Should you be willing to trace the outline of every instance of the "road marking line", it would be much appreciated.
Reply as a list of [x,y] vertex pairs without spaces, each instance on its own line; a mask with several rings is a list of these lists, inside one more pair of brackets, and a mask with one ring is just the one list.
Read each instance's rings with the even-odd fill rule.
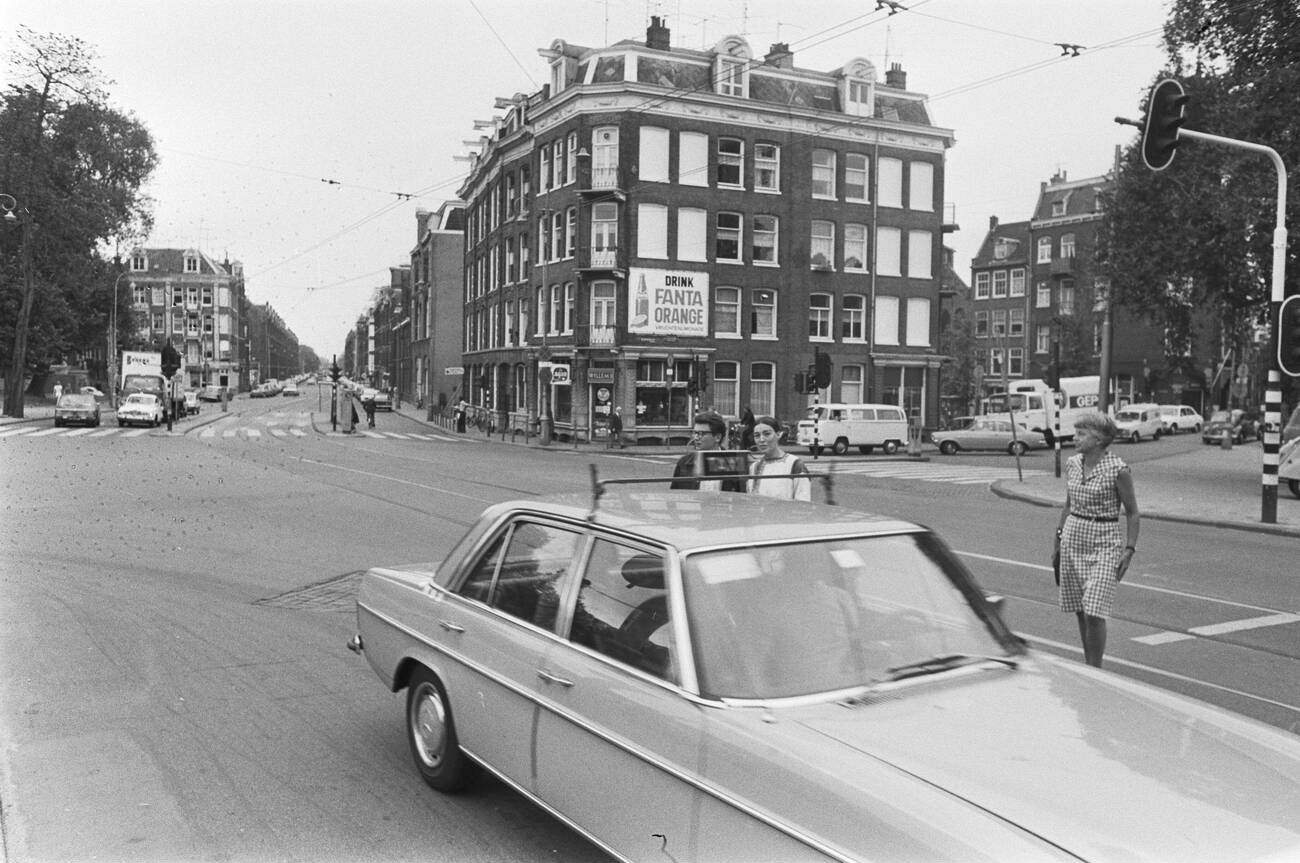
[[64,430],[60,427],[53,427],[51,428],[41,429],[30,434],[29,437],[40,437],[55,434],[61,434]]
[[1216,624],[1194,627],[1188,631],[1197,635],[1217,635],[1250,629],[1289,624],[1300,620],[1300,615],[1288,613],[1280,613],[1271,615],[1243,619]]
[[401,439],[403,440],[410,439],[410,436],[406,434],[393,432],[387,432],[386,435],[391,438]]
[[215,429],[211,428],[206,428],[201,431],[199,436],[202,438],[210,438],[215,436]]
[[90,437],[102,437],[118,433],[121,429],[114,429],[110,428],[96,431],[91,434]]
[[361,430],[360,434],[366,437],[381,439],[385,437],[383,434],[371,431],[365,430]]
[[277,428],[272,428],[268,431],[274,436],[278,438],[283,438],[287,436],[287,431]]
[[94,431],[94,428],[82,428],[68,431],[65,436],[68,437],[74,437],[86,435]]
[[296,437],[306,437],[306,432],[299,428],[294,427],[289,430],[290,434]]
[[124,432],[122,436],[124,437],[133,438],[141,436],[149,432],[149,428],[140,428]]
[[1168,631],[1163,631],[1151,635],[1132,638],[1131,641],[1142,643],[1151,646],[1156,646],[1186,640],[1190,640],[1196,637],[1187,633]]
[[491,500],[458,493],[447,489],[416,482],[363,470],[351,468],[313,459],[303,458],[302,462],[314,464],[345,472],[349,472],[393,482],[414,486],[473,501],[491,504]]
[[223,438],[232,438],[236,436],[238,429],[228,429],[222,432]]
[[21,428],[0,432],[0,437],[4,437],[24,435],[34,430],[34,427],[30,427],[26,428]]
[[246,437],[255,439],[261,437],[261,433],[259,430],[251,428],[244,429]]

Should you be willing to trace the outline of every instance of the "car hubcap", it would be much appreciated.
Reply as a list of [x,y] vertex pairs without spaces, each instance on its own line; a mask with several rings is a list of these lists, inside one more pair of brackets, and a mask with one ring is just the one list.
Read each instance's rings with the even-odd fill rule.
[[429,684],[424,684],[417,694],[412,725],[413,740],[423,762],[430,767],[438,766],[443,758],[446,736],[446,728],[445,715],[441,701],[435,688]]

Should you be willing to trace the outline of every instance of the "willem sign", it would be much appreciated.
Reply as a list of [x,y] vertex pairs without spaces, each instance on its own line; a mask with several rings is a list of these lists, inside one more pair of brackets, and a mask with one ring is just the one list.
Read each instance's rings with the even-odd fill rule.
[[628,332],[647,335],[708,336],[707,306],[709,299],[709,275],[703,272],[637,268],[630,268],[628,282],[630,296],[628,300],[630,310]]

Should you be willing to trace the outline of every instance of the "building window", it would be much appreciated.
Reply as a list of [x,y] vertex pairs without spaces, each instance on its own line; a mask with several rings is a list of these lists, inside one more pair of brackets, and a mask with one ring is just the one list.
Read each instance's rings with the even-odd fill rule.
[[990,273],[986,271],[975,273],[975,286],[974,299],[978,300],[983,299],[988,299],[990,296]]
[[213,293],[211,285],[204,285],[201,289],[201,304],[206,307],[211,307],[213,303]]
[[1026,274],[1024,268],[1015,268],[1010,271],[1010,289],[1009,293],[1010,297],[1025,297]]
[[751,364],[750,371],[750,390],[749,407],[756,416],[772,415],[774,411],[775,379],[775,367],[773,363],[760,362]]
[[578,149],[577,136],[577,132],[571,132],[567,139],[566,164],[566,183],[571,183],[576,182],[577,176],[577,153]]
[[514,301],[507,301],[504,306],[504,325],[505,327],[503,345],[508,346],[512,346],[518,343],[518,332],[513,328],[516,321],[516,306]]
[[813,197],[820,198],[834,198],[836,194],[835,183],[835,154],[832,150],[820,149],[814,149],[812,157],[812,183],[811,188]]
[[867,225],[848,223],[844,227],[844,249],[843,266],[844,270],[862,272],[867,270],[868,253],[867,236]]
[[757,143],[754,148],[754,187],[756,191],[780,191],[780,148],[772,144]]
[[743,153],[744,144],[740,139],[719,137],[717,143],[716,181],[718,185],[740,187],[742,183],[744,158]]
[[679,261],[689,261],[704,262],[708,260],[707,251],[707,212],[702,209],[681,207],[677,212],[677,257]]
[[[618,148],[618,127],[602,127],[593,130],[592,171],[592,187],[598,189],[612,189],[618,186],[619,157]],[[524,192],[527,199],[527,187]]]
[[1075,287],[1073,279],[1063,279],[1060,285],[1058,296],[1058,310],[1060,315],[1074,315],[1075,293]]
[[875,343],[879,345],[899,345],[899,298],[890,296],[878,296],[876,300],[875,313]]
[[1037,243],[1037,252],[1036,263],[1050,263],[1052,259],[1052,238],[1046,237],[1040,237]]
[[547,145],[541,145],[539,155],[539,191],[547,191],[553,187],[552,178],[553,180],[551,157],[551,148]]
[[562,332],[567,334],[573,332],[575,314],[576,292],[576,285],[571,282],[565,284],[564,289],[563,327]]
[[708,164],[708,135],[694,132],[681,132],[679,136],[678,173],[678,182],[683,185],[698,186],[707,186],[709,181]]
[[549,260],[554,261],[562,260],[566,246],[566,220],[565,213],[554,210],[551,214],[551,239],[552,245]]
[[164,317],[162,313],[152,313],[152,330],[156,332],[162,332],[164,329]]
[[777,265],[778,218],[768,215],[754,215],[753,220],[752,260],[754,264]]
[[742,217],[739,213],[721,212],[716,215],[715,256],[717,261],[741,262],[741,252],[741,240],[743,225]]
[[214,320],[211,315],[203,316],[203,330],[204,334],[210,335],[214,333]]
[[719,287],[715,289],[713,311],[715,335],[719,337],[740,337],[740,289],[732,287]]
[[1041,325],[1036,328],[1035,339],[1036,343],[1035,348],[1036,353],[1048,353],[1051,347],[1051,333],[1050,326],[1046,325]]
[[131,270],[136,272],[147,271],[147,257],[142,253],[136,253],[131,256],[130,263]]
[[815,293],[810,296],[809,329],[809,341],[831,341],[832,302],[832,297],[828,294]]
[[751,293],[751,337],[761,339],[775,339],[777,335],[776,326],[776,310],[777,299],[775,291],[764,289],[753,289]]
[[906,341],[908,345],[919,346],[928,346],[930,342],[930,315],[931,303],[929,299],[923,298],[909,298],[907,302]]
[[720,361],[713,364],[713,400],[715,409],[725,417],[736,417],[740,415],[739,404],[739,395],[738,364],[730,361]]
[[1051,293],[1049,284],[1045,281],[1038,281],[1036,285],[1035,308],[1050,308],[1051,304]]
[[615,283],[606,281],[592,283],[591,304],[591,327],[596,328],[607,328],[616,326],[617,296]]
[[665,259],[668,257],[667,238],[667,206],[659,204],[642,203],[638,205],[637,253],[640,257]]
[[[131,286],[133,305],[148,305],[149,301],[149,290],[147,287],[133,283]],[[159,297],[155,304],[161,305],[161,291],[158,291]]]
[[842,297],[841,308],[841,329],[840,338],[847,342],[865,342],[865,299],[863,295],[849,294]]
[[1072,233],[1066,233],[1061,236],[1060,243],[1060,256],[1064,259],[1073,259],[1075,256],[1075,235]]
[[1021,377],[1024,373],[1024,352],[1023,348],[1016,347],[1009,350],[1008,365],[1008,372],[1011,377]]
[[912,278],[920,278],[927,279],[932,277],[933,251],[932,234],[928,231],[908,231],[908,276]]
[[556,284],[549,287],[550,297],[550,318],[548,330],[550,334],[559,334],[563,327],[564,295],[560,285]]
[[1009,309],[1009,335],[1015,337],[1023,337],[1025,329],[1025,312],[1023,308]]
[[848,80],[846,88],[845,113],[857,116],[871,117],[873,113],[872,102],[872,83],[864,80]]
[[741,98],[746,96],[747,71],[747,61],[728,58],[719,57],[717,65],[718,67],[714,79],[717,83],[717,90],[719,94]]
[[521,343],[526,343],[528,338],[529,332],[530,304],[528,298],[519,299],[518,320],[517,328],[520,335]]
[[1052,217],[1063,216],[1066,214],[1066,202],[1063,198],[1052,201]]
[[989,313],[986,311],[976,311],[974,318],[974,335],[978,338],[986,338],[989,334]]
[[596,203],[591,208],[591,249],[593,266],[615,266],[618,247],[618,205],[614,203]]
[[184,271],[187,273],[197,273],[199,270],[198,259],[194,257],[186,257],[184,261]]
[[997,270],[992,273],[993,280],[992,285],[992,298],[1006,298],[1008,291],[1008,274],[1006,270]]
[[845,181],[844,185],[845,199],[851,201],[864,202],[868,200],[868,157],[862,154],[848,153],[845,156]]
[[877,162],[877,201],[880,206],[899,208],[903,207],[902,194],[902,161],[894,158],[880,158]]
[[546,287],[537,287],[535,294],[535,307],[536,311],[535,330],[535,335],[543,335],[546,331],[546,323],[548,306],[546,296],[547,298]]
[[640,129],[638,173],[641,180],[649,182],[669,182],[669,129],[650,126],[642,126]]
[[863,402],[864,398],[863,382],[864,378],[864,368],[859,365],[847,365],[842,367],[841,374],[840,401],[851,404]]
[[1006,335],[1006,316],[1007,314],[1005,309],[996,309],[992,311],[992,335],[996,337],[1002,337]]
[[829,221],[821,220],[811,220],[811,240],[810,251],[812,268],[820,270],[833,270],[835,262],[835,224]]
[[910,174],[909,197],[909,206],[911,210],[934,211],[934,201],[933,180],[934,170],[933,165],[927,162],[910,162],[909,167]]
[[877,235],[876,260],[876,270],[879,275],[886,276],[901,276],[901,248],[902,236],[900,228],[886,227],[879,227]]

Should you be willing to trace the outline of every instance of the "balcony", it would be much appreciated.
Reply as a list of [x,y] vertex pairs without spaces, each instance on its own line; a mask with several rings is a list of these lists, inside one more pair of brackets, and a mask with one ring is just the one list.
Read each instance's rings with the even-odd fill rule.
[[1052,260],[1050,266],[1050,274],[1054,276],[1061,275],[1070,275],[1074,273],[1074,257],[1057,257]]
[[609,273],[620,278],[625,275],[619,264],[617,248],[607,249],[588,249],[583,251],[579,258],[580,262],[578,269],[584,272],[600,272]]
[[575,328],[574,337],[574,345],[578,347],[599,348],[613,348],[618,347],[620,343],[618,327],[608,326],[579,325]]

